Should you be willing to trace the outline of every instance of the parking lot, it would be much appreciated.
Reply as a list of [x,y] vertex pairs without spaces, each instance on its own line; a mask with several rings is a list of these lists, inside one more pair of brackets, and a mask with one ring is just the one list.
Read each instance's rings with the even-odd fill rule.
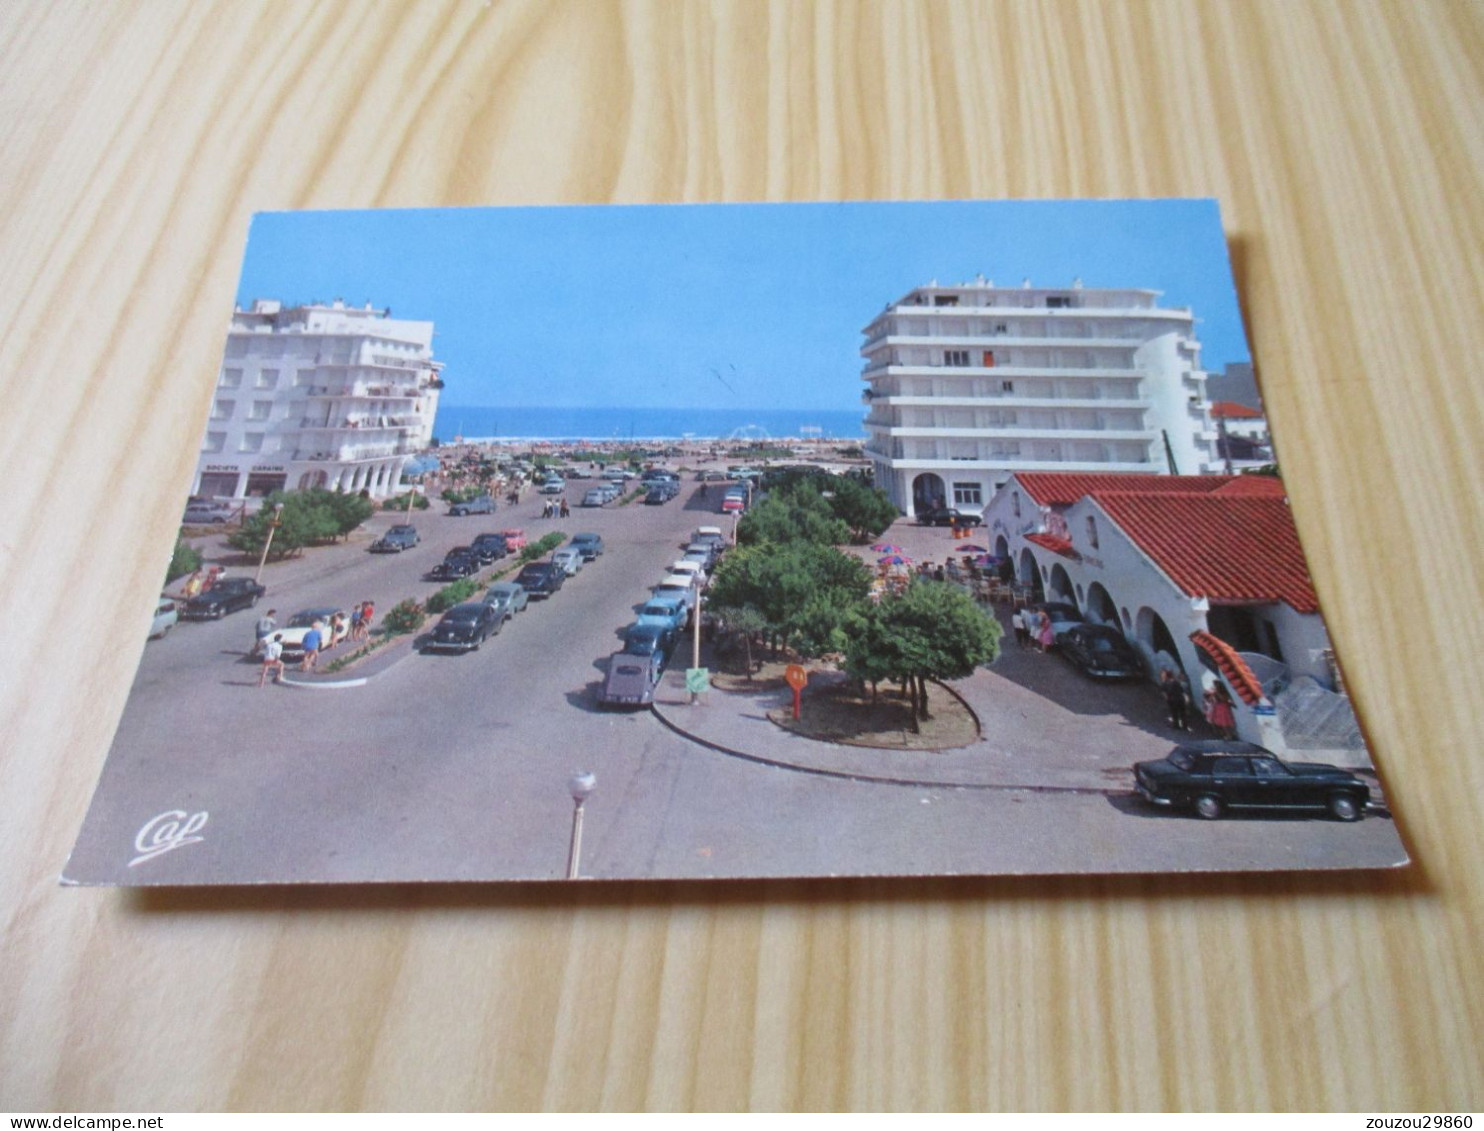
[[[379,514],[349,540],[267,567],[264,604],[215,622],[185,624],[147,646],[105,775],[108,804],[91,811],[68,875],[82,881],[142,883],[458,879],[554,879],[564,875],[572,810],[566,780],[579,769],[596,773],[599,787],[587,804],[583,875],[678,877],[1335,866],[1371,854],[1380,861],[1392,837],[1390,822],[1236,820],[1214,824],[1145,814],[1116,782],[1104,796],[862,784],[751,764],[688,741],[649,715],[600,712],[595,699],[604,661],[690,530],[720,521],[714,484],[703,498],[689,479],[669,504],[574,508],[568,520],[542,520],[540,495],[475,518],[417,512],[422,544],[402,554],[369,554],[369,542],[402,516]],[[299,608],[374,600],[379,617],[401,597],[424,599],[439,587],[422,577],[451,547],[506,526],[523,528],[532,541],[550,530],[599,532],[607,550],[550,599],[533,604],[476,653],[419,656],[405,643],[393,644],[374,678],[358,687],[257,687],[258,666],[246,657],[258,611],[274,606],[281,624]],[[1079,679],[1053,656],[1013,656],[981,677],[1003,684],[1007,722],[987,728],[984,758],[1014,755],[1034,774],[1039,743],[1071,754],[1110,743],[1139,756],[1169,746],[1145,690],[1097,688],[1085,711],[1069,711],[1042,682]],[[210,814],[199,841],[129,868],[140,828],[164,811]],[[772,727],[742,712],[737,728]]]

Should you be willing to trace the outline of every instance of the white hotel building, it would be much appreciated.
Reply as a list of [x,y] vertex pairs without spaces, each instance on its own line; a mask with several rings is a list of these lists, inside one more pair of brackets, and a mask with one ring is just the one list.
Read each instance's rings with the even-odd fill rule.
[[234,311],[192,494],[213,497],[244,498],[283,489],[338,488],[382,498],[395,493],[405,461],[430,443],[443,366],[432,359],[433,322],[391,319],[389,311],[334,304],[285,307],[276,300],[256,300],[250,309]]
[[919,287],[890,305],[864,329],[866,454],[873,462],[876,482],[907,515],[936,504],[979,512],[1012,473],[1041,471],[1122,472],[1201,474],[1220,470],[1192,312],[1157,306],[1159,292],[1139,289],[1057,289],[997,287],[982,278],[969,284]]

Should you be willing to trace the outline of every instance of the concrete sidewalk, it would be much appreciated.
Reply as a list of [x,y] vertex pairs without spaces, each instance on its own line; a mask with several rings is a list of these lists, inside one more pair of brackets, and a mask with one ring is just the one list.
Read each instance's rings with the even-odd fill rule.
[[[916,786],[1105,794],[1130,790],[1132,762],[1165,756],[1174,742],[1159,735],[1119,726],[1115,740],[1096,724],[1089,730],[1086,720],[1032,719],[1056,712],[1053,704],[986,668],[950,687],[934,684],[934,696],[957,695],[978,717],[983,737],[968,746],[942,751],[900,751],[832,743],[799,736],[770,721],[767,711],[790,704],[792,694],[786,687],[744,691],[710,690],[691,706],[681,669],[665,674],[652,710],[667,726],[692,740],[729,755],[769,765],[854,780]],[[807,714],[809,692],[806,688],[803,707]]]

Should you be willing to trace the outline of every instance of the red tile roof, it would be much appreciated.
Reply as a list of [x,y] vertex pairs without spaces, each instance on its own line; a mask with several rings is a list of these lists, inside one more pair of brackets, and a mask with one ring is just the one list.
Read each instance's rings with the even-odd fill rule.
[[1071,473],[1042,472],[1038,473],[1017,473],[1014,477],[1036,503],[1045,506],[1066,506],[1089,494],[1099,491],[1132,491],[1170,493],[1202,493],[1214,490],[1236,477],[1216,476],[1175,476],[1139,473]]
[[1264,414],[1261,410],[1254,409],[1236,402],[1224,401],[1212,402],[1210,412],[1213,417],[1232,419],[1262,419]]
[[1026,541],[1034,543],[1062,556],[1075,560],[1080,559],[1080,554],[1072,548],[1072,544],[1068,539],[1042,533],[1033,533],[1025,536]]
[[1249,705],[1257,705],[1263,697],[1261,684],[1247,663],[1230,644],[1205,631],[1192,633],[1190,638],[1197,648],[1211,658],[1217,668],[1243,701]]
[[1228,604],[1284,601],[1300,613],[1318,612],[1318,601],[1280,480],[1264,477],[1243,477],[1255,480],[1267,478],[1271,486],[1253,484],[1203,495],[1106,491],[1091,496],[1138,546],[1188,595]]

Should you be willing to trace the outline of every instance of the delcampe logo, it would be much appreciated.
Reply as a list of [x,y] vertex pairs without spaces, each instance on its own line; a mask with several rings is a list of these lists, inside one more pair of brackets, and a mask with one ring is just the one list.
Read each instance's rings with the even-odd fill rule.
[[134,847],[139,854],[128,863],[130,868],[178,848],[204,840],[204,836],[196,835],[205,825],[209,818],[206,810],[189,815],[183,810],[169,810],[152,818],[141,827],[134,840]]

